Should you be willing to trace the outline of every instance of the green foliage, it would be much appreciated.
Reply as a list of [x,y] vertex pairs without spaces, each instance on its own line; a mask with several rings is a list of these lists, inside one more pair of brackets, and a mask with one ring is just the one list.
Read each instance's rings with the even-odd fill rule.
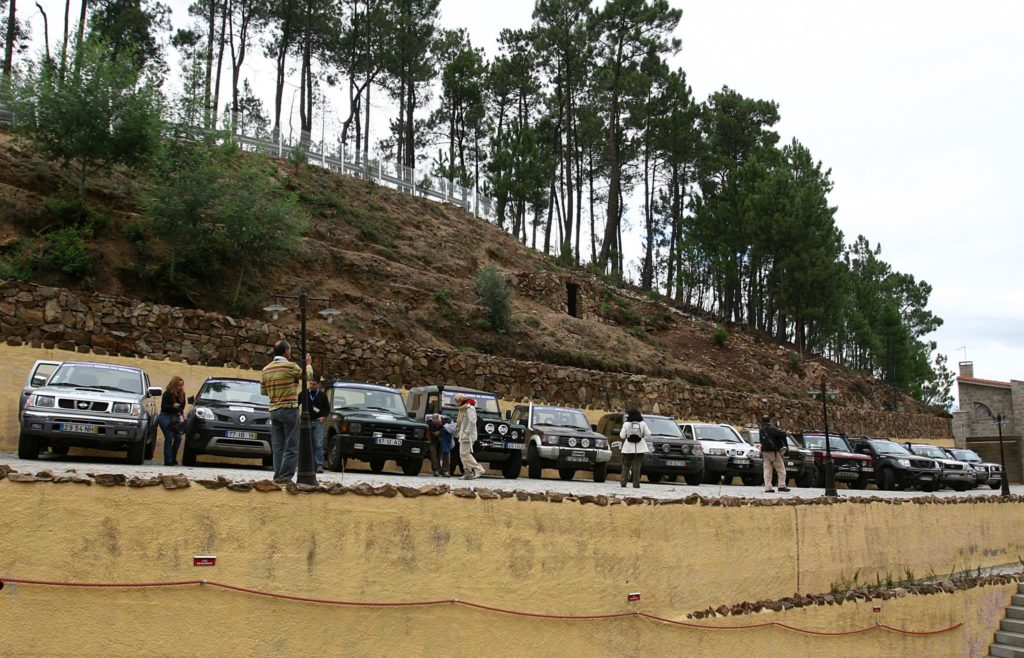
[[511,293],[504,274],[494,263],[489,263],[474,276],[474,289],[480,302],[485,309],[487,322],[491,328],[503,332],[508,330],[511,313],[510,297]]
[[33,81],[35,94],[34,119],[30,129],[37,145],[49,156],[67,165],[75,162],[79,171],[79,197],[83,198],[88,172],[102,166],[116,164],[135,165],[144,161],[155,149],[159,139],[161,102],[158,88],[152,80],[143,79],[131,58],[109,59],[108,45],[95,35],[91,35],[74,55],[76,66],[62,74],[54,65],[44,61]]
[[86,238],[91,236],[91,232],[86,227],[66,227],[47,233],[40,239],[37,252],[32,260],[32,270],[40,274],[59,273],[71,278],[81,278],[91,276],[94,272],[95,258],[86,245]]
[[715,345],[719,347],[724,347],[728,340],[729,334],[727,330],[720,326],[716,326],[712,334],[712,339]]
[[788,357],[790,366],[792,370],[796,371],[800,369],[801,362],[801,358],[799,353],[794,351],[790,351]]
[[445,289],[436,290],[432,291],[431,295],[435,302],[446,305],[449,304],[453,296],[453,292],[449,289],[445,288]]

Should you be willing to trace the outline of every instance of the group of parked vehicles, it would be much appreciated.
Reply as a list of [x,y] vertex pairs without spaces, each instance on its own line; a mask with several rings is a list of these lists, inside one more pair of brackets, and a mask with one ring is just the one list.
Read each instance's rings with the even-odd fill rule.
[[[579,471],[589,471],[596,483],[622,470],[620,433],[625,414],[608,412],[593,425],[581,410],[551,405],[520,404],[502,413],[495,393],[441,384],[411,388],[404,398],[398,389],[362,382],[329,379],[323,387],[331,406],[324,434],[325,469],[342,472],[350,458],[368,463],[371,471],[379,474],[391,460],[407,475],[419,475],[429,454],[426,420],[436,412],[453,419],[457,413],[455,397],[459,392],[477,401],[477,432],[473,456],[511,480],[520,476],[524,465],[530,478],[542,478],[545,469],[555,470],[562,480],[573,480]],[[128,463],[139,464],[153,456],[156,439],[157,398],[163,393],[140,368],[91,362],[36,361],[19,401],[19,458],[36,459],[43,450],[65,455],[70,447],[126,451]],[[828,437],[836,480],[853,489],[864,489],[871,483],[884,490],[917,488],[930,492],[945,486],[960,491],[987,484],[994,489],[1000,486],[1001,466],[984,461],[971,450],[942,448],[927,444],[901,444],[885,438],[852,437],[831,433]],[[758,429],[703,422],[679,422],[668,416],[644,415],[652,434],[641,470],[650,483],[685,481],[688,485],[730,483],[738,476],[745,485],[764,485]],[[212,377],[204,381],[196,395],[187,399],[191,406],[184,423],[183,465],[195,465],[200,454],[254,458],[271,465],[270,416],[258,379]],[[786,474],[799,488],[823,485],[827,439],[823,432],[808,429],[797,436],[787,435]]]

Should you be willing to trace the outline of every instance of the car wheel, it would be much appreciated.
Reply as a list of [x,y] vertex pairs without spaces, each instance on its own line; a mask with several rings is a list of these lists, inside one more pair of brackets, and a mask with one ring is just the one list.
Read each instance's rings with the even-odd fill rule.
[[542,479],[542,468],[537,448],[532,442],[528,448],[527,462],[528,470],[528,477],[532,479]]
[[371,472],[378,474],[382,472],[386,463],[386,459],[382,458],[370,458],[369,463]]
[[516,479],[521,475],[522,461],[522,452],[516,452],[509,457],[502,466],[502,473],[504,478],[509,479]]
[[327,436],[325,448],[325,467],[329,470],[335,472],[341,472],[344,468],[345,462],[345,458],[341,453],[341,442],[337,435]]
[[197,460],[198,452],[191,447],[186,440],[184,447],[183,448],[182,459],[182,466],[196,466]]
[[145,437],[143,440],[128,445],[126,460],[128,464],[137,465],[143,464],[145,460],[145,453],[147,445]]
[[648,481],[652,484],[660,483],[664,475],[660,473],[648,473],[647,476]]
[[602,463],[598,464],[595,464],[593,470],[593,481],[600,483],[605,482],[607,478],[607,463]]
[[575,469],[563,468],[558,469],[559,473],[560,479],[567,481],[569,481],[573,479],[575,475]]
[[810,468],[802,475],[796,479],[796,486],[803,488],[812,488],[816,486],[816,478],[817,472],[815,468]]
[[151,441],[147,442],[145,450],[144,457],[147,461],[153,459],[154,454],[155,450],[156,440],[156,434],[154,431]]
[[1001,482],[996,482],[998,483],[990,483],[989,485],[990,489],[995,490],[1000,488],[1001,486]]
[[688,474],[684,476],[686,484],[690,486],[699,486],[703,482],[704,478],[704,473],[705,472],[701,471],[693,474]]
[[423,458],[410,458],[402,462],[402,470],[404,475],[409,476],[418,476],[422,470]]
[[896,485],[896,477],[894,471],[890,468],[883,468],[879,473],[877,482],[879,490],[894,490]]
[[31,435],[21,431],[19,436],[18,451],[18,455],[19,459],[30,459],[34,460],[39,458],[40,446],[38,439]]
[[867,488],[868,482],[868,476],[861,474],[857,480],[848,483],[848,487],[851,489],[863,490]]

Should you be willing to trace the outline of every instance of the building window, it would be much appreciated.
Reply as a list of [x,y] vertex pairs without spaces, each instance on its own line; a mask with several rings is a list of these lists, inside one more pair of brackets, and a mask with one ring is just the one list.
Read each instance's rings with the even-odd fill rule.
[[975,420],[989,420],[993,418],[992,412],[988,406],[979,402],[973,402],[973,409]]

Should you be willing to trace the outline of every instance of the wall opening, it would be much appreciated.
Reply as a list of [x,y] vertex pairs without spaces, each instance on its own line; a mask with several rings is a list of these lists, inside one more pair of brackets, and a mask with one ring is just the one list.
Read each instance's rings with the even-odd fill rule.
[[567,311],[570,316],[574,317],[578,317],[578,284],[571,282],[567,282]]

